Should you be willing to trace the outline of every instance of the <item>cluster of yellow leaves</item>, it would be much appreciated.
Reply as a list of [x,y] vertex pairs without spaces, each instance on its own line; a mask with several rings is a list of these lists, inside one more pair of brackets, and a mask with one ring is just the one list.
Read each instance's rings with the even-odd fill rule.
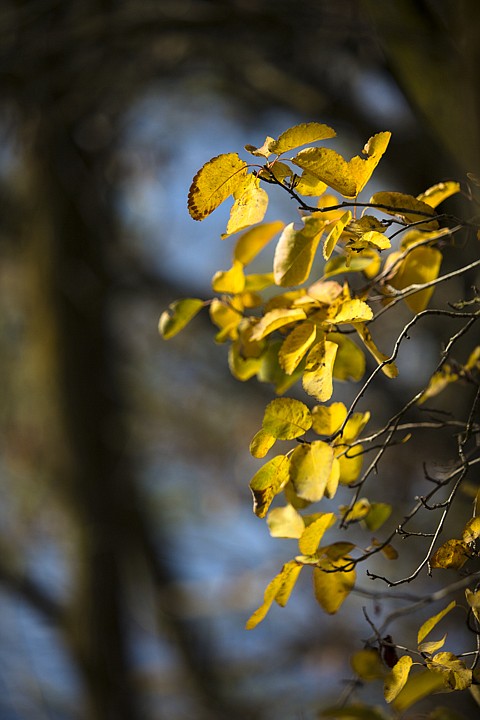
[[431,557],[429,562],[431,568],[440,569],[461,569],[468,559],[475,554],[475,542],[480,536],[480,517],[472,517],[466,524],[463,530],[462,539],[449,539],[440,546]]

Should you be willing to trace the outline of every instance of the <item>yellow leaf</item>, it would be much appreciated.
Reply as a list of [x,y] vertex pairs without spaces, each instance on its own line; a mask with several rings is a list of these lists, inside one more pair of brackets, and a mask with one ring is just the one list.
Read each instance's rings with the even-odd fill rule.
[[339,256],[332,258],[325,264],[324,271],[324,278],[330,277],[348,272],[363,272],[369,278],[374,277],[377,273],[381,265],[381,261],[377,252],[373,250],[367,250],[353,257],[349,256]]
[[447,635],[445,634],[442,639],[437,641],[425,642],[419,644],[418,649],[419,652],[431,655],[433,653],[434,653],[442,647],[444,646],[446,639]]
[[270,152],[279,155],[306,144],[335,137],[336,133],[333,129],[326,125],[314,122],[305,123],[299,124],[285,131],[279,136],[277,140],[270,143],[269,148]]
[[329,259],[345,227],[352,219],[352,215],[350,211],[346,211],[336,222],[330,231],[323,245],[323,256],[325,260]]
[[410,670],[413,662],[410,656],[405,655],[401,657],[384,680],[384,696],[387,703],[391,703],[398,695],[407,682]]
[[258,292],[270,286],[274,285],[273,273],[265,273],[255,274],[256,273],[245,276],[245,292]]
[[335,523],[335,517],[333,513],[324,513],[310,524],[304,528],[299,540],[299,549],[302,554],[307,555],[312,555],[316,552],[325,532]]
[[267,523],[271,537],[292,538],[300,538],[305,529],[305,525],[301,515],[297,512],[293,506],[289,504],[287,506],[275,508],[269,512],[267,519]]
[[312,424],[312,417],[309,409],[305,404],[298,400],[289,398],[280,398],[272,401],[266,406],[262,425],[263,429],[277,439],[286,440],[294,439],[303,435],[309,430]]
[[243,184],[247,171],[247,164],[235,153],[228,153],[214,157],[203,166],[194,177],[188,196],[188,209],[191,216],[194,220],[202,220],[217,208],[225,199],[231,195]]
[[263,188],[259,187],[259,179],[250,173],[245,180],[243,185],[238,188],[234,194],[235,201],[232,207],[227,225],[226,232],[221,238],[225,238],[246,228],[261,222],[265,215],[268,204],[268,195]]
[[216,337],[216,342],[223,342],[228,338],[235,340],[238,336],[238,327],[243,318],[242,314],[237,311],[225,302],[216,298],[211,301],[209,311],[211,320],[220,330]]
[[428,204],[417,199],[413,196],[397,192],[378,192],[371,197],[370,203],[383,206],[382,211],[388,214],[400,217],[408,223],[417,223],[421,222],[422,229],[434,229],[438,228],[438,221],[427,219],[435,214],[433,208]]
[[250,452],[252,456],[260,459],[264,457],[273,446],[276,440],[276,438],[262,428],[255,435],[252,440],[250,444]]
[[169,305],[169,309],[163,312],[159,321],[159,332],[165,340],[173,337],[185,327],[198,313],[204,306],[203,300],[192,298],[186,299],[178,300]]
[[337,344],[338,348],[333,369],[333,376],[336,380],[357,382],[362,379],[365,372],[366,364],[365,355],[361,349],[350,338],[344,334],[338,333],[328,333],[327,339]]
[[453,690],[466,690],[472,683],[472,671],[466,667],[465,663],[457,658],[452,652],[439,652],[432,659],[426,661],[427,667],[431,670],[442,675],[445,686]]
[[465,526],[462,536],[463,541],[468,544],[474,543],[476,539],[480,538],[480,517],[474,517],[469,520]]
[[[395,266],[394,272],[388,281],[391,286],[398,290],[404,290],[412,285],[428,283],[436,279],[439,273],[442,260],[442,254],[438,249],[431,247],[424,246],[414,248],[406,257]],[[434,287],[430,287],[405,297],[405,302],[412,311],[417,314],[426,308],[434,291]]]
[[347,555],[346,557],[339,559],[336,563],[327,559],[319,561],[317,566],[313,570],[314,591],[316,599],[322,608],[329,614],[335,614],[339,609],[355,585],[356,575],[354,568],[347,572],[342,570],[334,571],[336,567],[344,567],[350,559]]
[[244,146],[247,151],[253,155],[259,157],[263,157],[267,158],[271,155],[270,147],[271,143],[276,141],[275,139],[269,136],[267,136],[262,146],[257,147],[253,145],[249,144]]
[[476,346],[471,353],[464,367],[466,371],[470,372],[476,369],[480,369],[480,346]]
[[212,279],[212,288],[216,293],[239,294],[244,290],[245,284],[245,277],[243,271],[243,265],[238,261],[234,261],[232,268],[226,271],[217,271]]
[[365,322],[370,320],[373,318],[373,314],[372,310],[366,302],[358,299],[351,299],[353,300],[348,300],[340,305],[339,310],[333,318],[333,322],[336,324]]
[[480,590],[471,591],[468,587],[465,591],[465,594],[467,602],[471,608],[474,615],[477,621],[480,622]]
[[327,187],[327,185],[311,174],[306,171],[303,171],[301,176],[297,180],[294,187],[296,194],[312,197],[318,197],[324,193]]
[[275,283],[283,287],[299,285],[306,281],[309,275],[321,235],[325,226],[324,219],[310,216],[304,219],[304,227],[299,230],[295,229],[294,223],[287,225],[282,232],[276,247],[273,266]]
[[442,678],[440,675],[429,670],[424,671],[410,676],[404,688],[393,702],[393,706],[396,711],[402,713],[416,703],[423,699],[440,690],[444,685]]
[[289,477],[289,458],[284,455],[280,455],[273,458],[258,470],[250,481],[250,488],[252,492],[254,501],[253,511],[258,517],[263,518],[266,514],[275,495],[281,491],[288,481]]
[[306,314],[302,309],[296,308],[291,309],[277,308],[266,313],[257,324],[252,332],[251,336],[253,340],[260,340],[280,328],[295,322],[306,319]]
[[340,484],[345,485],[350,485],[358,480],[363,464],[363,459],[362,446],[358,445],[354,449],[349,450],[347,455],[336,455],[339,465],[340,474],[339,479]]
[[297,496],[311,502],[319,501],[324,495],[325,490],[332,468],[334,456],[333,448],[323,441],[314,441],[310,444],[300,444],[292,453],[290,459],[290,479]]
[[427,387],[418,400],[418,404],[423,404],[426,400],[439,394],[450,384],[458,380],[459,378],[458,374],[453,372],[451,368],[447,363],[441,369],[441,370],[433,374]]
[[246,357],[241,354],[238,339],[230,345],[228,356],[228,363],[230,371],[235,378],[243,382],[246,381],[258,373],[261,363],[261,357]]
[[331,499],[334,497],[337,491],[340,479],[340,464],[337,458],[334,457],[332,465],[332,469],[326,484],[325,489],[325,497]]
[[283,567],[281,571],[268,585],[264,593],[264,600],[262,604],[251,616],[246,624],[246,629],[254,629],[265,617],[275,599],[281,605],[285,605],[301,570],[302,566],[293,561],[289,561]]
[[294,328],[284,341],[278,355],[280,365],[289,376],[295,370],[310,347],[314,343],[316,336],[316,327],[313,323],[305,322]]
[[375,248],[381,251],[391,247],[391,243],[388,237],[377,231],[367,231],[361,235],[359,239],[354,242],[350,245],[356,252],[369,247]]
[[[370,332],[364,323],[355,323],[354,326],[366,347],[379,364],[380,364],[388,360],[388,356],[379,351],[374,342]],[[388,378],[395,378],[398,374],[398,369],[393,361],[382,366],[382,371]]]
[[348,524],[353,522],[357,522],[363,519],[367,516],[370,509],[370,503],[367,498],[363,498],[358,501],[354,503],[353,507],[350,510],[348,506],[340,506],[339,509],[344,523]]
[[373,533],[377,530],[387,521],[391,514],[392,510],[392,506],[386,503],[376,503],[374,502],[370,504],[369,512],[364,519],[365,526]]
[[272,383],[277,394],[281,395],[297,382],[301,374],[301,369],[298,369],[291,374],[293,375],[287,375],[279,365],[278,356],[282,341],[276,341],[269,344],[266,350],[262,355],[260,368],[257,374],[257,379],[261,382]]
[[458,182],[450,181],[439,183],[431,187],[421,194],[417,196],[417,199],[429,205],[435,209],[439,204],[452,195],[460,192],[460,185]]
[[334,434],[343,423],[347,414],[346,406],[341,402],[334,402],[329,406],[321,405],[315,406],[312,410],[312,429],[319,435],[329,436]]
[[371,648],[365,648],[365,649],[358,651],[351,657],[350,662],[355,673],[363,680],[370,681],[384,677],[385,671],[380,655],[377,649]]
[[332,281],[318,280],[308,287],[307,292],[308,296],[323,304],[330,305],[342,294],[343,288],[338,282]]
[[432,556],[430,559],[430,565],[432,568],[453,569],[460,569],[464,565],[468,558],[468,547],[464,541],[455,539],[450,539],[443,544]]
[[306,393],[314,397],[321,402],[325,402],[331,398],[333,391],[333,383],[332,378],[335,359],[338,346],[333,342],[326,340],[315,344],[307,355],[305,369],[302,379],[302,384]]
[[381,157],[385,151],[391,136],[390,132],[383,132],[371,137],[362,152],[368,157],[364,158],[357,156],[346,162],[342,156],[328,148],[307,148],[299,152],[292,162],[313,174],[319,179],[344,196],[351,198],[356,197],[366,184],[370,178]]
[[234,253],[234,259],[240,262],[245,266],[249,264],[284,226],[284,223],[280,221],[272,221],[274,222],[265,223],[252,228],[241,235],[235,244]]
[[[368,411],[364,413],[353,413],[348,420],[342,432],[340,442],[350,443],[356,440],[370,420],[370,412]],[[355,448],[352,454],[354,454]]]

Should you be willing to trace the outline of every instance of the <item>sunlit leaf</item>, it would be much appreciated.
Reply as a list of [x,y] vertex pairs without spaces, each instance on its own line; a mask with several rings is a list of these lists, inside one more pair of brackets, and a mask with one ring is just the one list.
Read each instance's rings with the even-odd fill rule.
[[369,421],[371,412],[367,411],[363,413],[360,412],[351,414],[342,432],[342,440],[347,443],[352,442],[357,439]]
[[305,434],[310,428],[312,424],[312,417],[309,409],[305,404],[298,400],[289,398],[279,398],[270,402],[266,407],[262,425],[263,429],[277,439],[286,440],[291,440]]
[[411,657],[407,655],[401,657],[385,678],[384,683],[384,696],[387,703],[391,703],[395,699],[406,684],[413,661]]
[[348,454],[335,454],[339,464],[340,475],[339,480],[340,484],[345,485],[350,485],[358,480],[363,464],[363,459],[362,446],[358,445],[354,449],[348,450]]
[[220,330],[216,337],[216,342],[223,342],[228,338],[235,340],[238,336],[238,327],[244,316],[236,310],[229,304],[214,297],[210,305],[209,312],[211,320]]
[[262,604],[251,616],[246,624],[246,629],[254,629],[266,616],[275,599],[280,605],[284,606],[288,600],[302,567],[294,561],[289,561],[283,567],[281,571],[268,585],[264,593],[264,599]]
[[469,549],[466,543],[463,540],[451,539],[445,542],[430,558],[430,567],[438,569],[460,569],[464,565],[468,558]]
[[420,628],[417,635],[417,642],[418,644],[422,643],[435,626],[456,606],[456,601],[451,601],[448,606],[438,613],[425,621]]
[[227,225],[226,232],[222,237],[226,237],[236,233],[246,228],[261,222],[265,215],[268,204],[268,195],[264,189],[259,186],[259,179],[252,174],[246,176],[243,184],[234,191],[234,203],[232,207]]
[[392,703],[395,710],[399,712],[403,712],[424,698],[440,690],[444,685],[441,675],[428,670],[425,670],[417,674],[410,675],[406,684],[403,689]]
[[243,265],[238,261],[234,261],[233,265],[229,270],[216,272],[212,279],[212,289],[218,293],[237,294],[243,292],[245,285],[245,277],[243,271]]
[[460,192],[460,185],[458,182],[450,181],[446,181],[437,184],[431,187],[421,194],[417,196],[417,200],[424,202],[434,208],[436,208],[439,204],[452,195]]
[[305,322],[292,330],[283,343],[278,355],[280,365],[289,376],[297,367],[315,340],[317,331],[315,325],[309,322]]
[[244,357],[240,352],[240,346],[238,341],[234,341],[229,348],[228,359],[229,368],[233,376],[237,379],[243,382],[251,378],[257,374],[262,361],[260,357]]
[[383,206],[382,211],[388,214],[400,217],[408,223],[421,222],[422,229],[436,229],[439,221],[427,219],[435,214],[432,206],[410,195],[398,192],[378,192],[371,197],[370,203]]
[[420,404],[424,403],[428,399],[434,397],[441,393],[448,385],[458,380],[459,378],[458,374],[453,371],[449,364],[445,364],[439,371],[434,373],[431,378],[426,389],[423,392],[417,402]]
[[325,225],[322,218],[310,216],[305,218],[303,227],[297,230],[294,223],[287,225],[282,232],[276,247],[273,266],[275,283],[281,286],[292,286],[299,285],[306,281],[309,275],[319,241]]
[[260,320],[252,333],[252,339],[259,340],[267,336],[276,330],[292,323],[306,319],[306,314],[302,309],[296,308],[291,309],[277,308],[266,313]]
[[[366,347],[380,365],[389,359],[386,355],[379,351],[373,340],[370,332],[364,323],[356,323],[354,326]],[[382,366],[382,371],[388,378],[395,378],[398,374],[398,369],[395,363],[392,361]]]
[[445,634],[440,640],[436,641],[424,642],[419,644],[418,649],[419,652],[427,654],[431,654],[436,652],[444,646],[446,639],[447,635]]
[[205,304],[201,299],[187,298],[186,299],[178,300],[169,305],[168,310],[164,311],[161,316],[159,322],[159,331],[164,339],[170,339],[183,329],[199,312]]
[[377,252],[373,250],[370,251],[366,250],[360,254],[352,256],[336,256],[329,259],[324,268],[324,278],[326,278],[349,272],[363,272],[369,278],[374,277],[377,273],[381,264],[381,259]]
[[268,345],[267,351],[262,354],[260,368],[257,374],[257,379],[261,382],[271,383],[274,386],[276,393],[280,395],[284,393],[293,385],[298,381],[302,373],[302,369],[303,361],[300,365],[291,375],[287,375],[281,367],[278,358],[278,354],[283,341],[276,341]]
[[342,303],[337,313],[333,318],[333,322],[336,324],[365,322],[371,320],[373,316],[372,310],[366,302],[358,299],[352,299]]
[[267,517],[267,523],[271,537],[292,538],[300,538],[305,529],[305,525],[301,515],[296,510],[291,504],[285,506],[276,508],[270,511]]
[[240,236],[235,245],[234,252],[234,259],[240,262],[245,266],[249,264],[263,249],[272,239],[284,227],[284,223],[280,221],[274,221],[256,226],[247,231]]
[[231,195],[243,184],[247,171],[247,164],[239,158],[238,153],[229,153],[217,156],[208,161],[198,172],[193,179],[188,196],[188,209],[191,216],[194,220],[202,220],[212,212],[227,198]]
[[333,513],[324,513],[305,528],[302,533],[299,540],[299,549],[302,554],[307,555],[312,555],[316,552],[325,532],[335,523],[335,517]]
[[[413,248],[405,258],[396,264],[393,275],[389,277],[388,283],[397,290],[404,290],[413,285],[420,285],[433,281],[438,277],[442,260],[442,254],[438,249],[426,246]],[[427,306],[434,291],[433,286],[406,296],[405,301],[409,308],[416,314],[423,311]],[[397,255],[393,254],[390,262],[394,261]]]
[[439,652],[430,660],[426,660],[427,667],[433,671],[442,675],[445,686],[453,690],[466,690],[472,683],[472,670],[466,667],[465,663],[450,652]]
[[339,509],[342,517],[343,523],[347,524],[360,521],[366,517],[370,509],[370,501],[366,498],[361,498],[350,508],[347,506],[340,506]]
[[336,133],[332,128],[326,125],[314,122],[300,124],[288,129],[281,134],[276,141],[271,142],[269,145],[270,152],[279,155],[306,144],[335,137]]
[[266,288],[274,285],[273,273],[263,273],[257,274],[253,273],[245,276],[245,292],[258,292]]
[[329,436],[334,434],[343,423],[347,414],[346,406],[341,402],[333,402],[330,406],[320,405],[315,406],[312,410],[312,421],[313,419],[312,429],[319,435]]
[[330,231],[323,245],[323,256],[325,260],[329,259],[345,227],[352,219],[352,215],[350,211],[346,211],[336,222]]
[[334,453],[332,448],[326,443],[322,441],[315,441],[310,444],[301,444],[292,452],[290,463],[290,479],[298,497],[313,502],[320,500],[324,495],[325,490],[332,468]]
[[321,303],[328,305],[332,304],[342,293],[343,289],[339,282],[333,281],[318,280],[308,287],[307,295]]
[[327,339],[337,344],[338,348],[333,369],[333,376],[336,380],[357,382],[362,379],[365,372],[366,364],[365,354],[347,335],[339,333],[328,333]]
[[257,458],[263,458],[273,446],[276,441],[276,438],[262,428],[255,434],[250,444],[250,451],[253,456]]
[[329,614],[335,614],[339,609],[355,585],[356,573],[354,569],[347,572],[343,570],[333,571],[337,567],[342,567],[347,564],[350,559],[348,556],[341,559],[336,563],[327,559],[319,561],[318,566],[313,569],[313,573],[314,591],[316,599],[322,608]]
[[273,458],[260,468],[250,481],[250,488],[252,492],[254,501],[253,510],[258,517],[263,518],[266,514],[274,497],[279,493],[289,480],[289,458],[284,455],[280,455]]
[[318,197],[324,193],[327,187],[328,186],[310,173],[303,171],[301,176],[296,181],[294,189],[297,194],[309,197]]
[[334,497],[337,491],[340,480],[340,472],[341,474],[340,465],[338,459],[334,457],[330,474],[326,484],[324,493],[326,498],[330,499]]
[[363,680],[370,681],[384,677],[385,673],[385,669],[378,650],[374,648],[365,648],[353,654],[350,660],[354,672]]
[[307,355],[304,374],[303,372],[302,383],[305,392],[314,397],[321,402],[325,402],[331,398],[333,391],[333,368],[338,346],[333,342],[326,340],[315,344]]

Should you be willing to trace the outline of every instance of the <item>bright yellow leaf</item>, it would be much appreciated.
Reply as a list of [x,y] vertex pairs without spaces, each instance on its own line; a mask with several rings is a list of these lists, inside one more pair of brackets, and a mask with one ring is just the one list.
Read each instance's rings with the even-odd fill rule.
[[284,223],[280,221],[272,221],[274,222],[264,223],[252,228],[241,235],[235,244],[234,253],[234,259],[240,262],[245,266],[249,264],[284,226]]
[[378,192],[371,197],[370,203],[383,206],[381,211],[388,214],[400,217],[408,223],[417,223],[421,222],[421,228],[425,230],[438,228],[438,221],[427,219],[435,214],[433,208],[428,204],[410,195],[398,192]]
[[277,308],[267,312],[259,321],[252,332],[251,338],[255,340],[260,340],[267,336],[276,330],[292,323],[297,322],[306,318],[306,314],[302,309],[296,308],[291,309]]
[[270,152],[279,155],[306,144],[335,137],[336,133],[332,128],[326,125],[314,122],[305,123],[299,124],[285,131],[279,136],[277,140],[270,143],[269,148]]
[[391,703],[399,694],[407,682],[411,667],[413,662],[411,657],[407,655],[401,657],[385,678],[384,683],[384,696],[387,703]]
[[195,317],[205,304],[202,300],[193,298],[178,300],[169,305],[168,310],[164,311],[161,316],[159,322],[159,332],[165,340],[173,337],[179,332]]
[[366,361],[364,352],[347,335],[339,333],[328,333],[327,340],[331,341],[338,345],[338,348],[333,369],[333,376],[336,380],[357,382],[361,380],[364,375],[366,366]]
[[217,156],[208,161],[198,172],[193,179],[188,196],[188,209],[191,216],[194,220],[202,220],[212,212],[227,198],[231,195],[243,184],[247,171],[247,164],[239,158],[238,153],[229,153]]
[[252,456],[260,459],[264,457],[275,443],[276,442],[276,438],[262,428],[254,436],[250,444],[250,452]]
[[265,215],[268,204],[268,195],[264,189],[259,186],[259,179],[252,174],[247,176],[244,182],[234,193],[235,200],[231,210],[229,219],[227,224],[226,233],[221,237],[225,238],[246,228],[261,222]]
[[305,529],[305,525],[302,517],[292,505],[288,504],[286,506],[275,508],[268,513],[267,523],[271,537],[289,538],[293,538],[297,539],[301,537]]
[[430,559],[430,567],[437,569],[460,569],[464,565],[468,558],[468,554],[469,550],[467,545],[463,540],[452,539],[448,540],[434,553]]
[[355,585],[356,573],[354,569],[347,572],[343,570],[334,571],[336,567],[340,568],[346,566],[350,559],[347,555],[336,562],[326,559],[320,560],[317,565],[313,570],[314,591],[316,599],[322,608],[329,614],[335,614],[339,609]]
[[474,543],[480,536],[480,517],[474,517],[469,520],[465,526],[462,536],[463,541],[468,544]]
[[377,274],[381,264],[381,259],[377,252],[373,250],[366,250],[359,254],[344,256],[337,256],[332,258],[325,264],[324,271],[324,278],[330,277],[348,272],[363,272],[369,278],[373,277]]
[[333,391],[333,369],[338,346],[333,342],[326,340],[315,344],[307,355],[305,368],[302,379],[302,384],[306,393],[314,397],[321,402],[325,402],[331,398]]
[[417,199],[429,205],[435,209],[439,204],[452,195],[460,192],[460,185],[458,182],[450,181],[446,181],[437,184],[431,187],[421,194],[417,196]]
[[260,357],[245,357],[240,351],[240,346],[238,340],[235,340],[230,346],[228,354],[228,363],[230,371],[235,378],[243,382],[247,381],[258,373],[262,361]]
[[367,498],[363,498],[354,503],[352,509],[347,506],[340,506],[339,510],[341,514],[343,522],[348,525],[350,523],[357,522],[363,519],[367,516],[370,509],[370,503]]
[[315,325],[307,321],[294,328],[284,341],[278,355],[280,365],[289,376],[297,367],[315,340],[317,332]]
[[334,434],[343,423],[347,414],[346,406],[341,402],[334,402],[329,406],[321,405],[315,406],[312,410],[312,417],[313,421],[312,428],[318,435],[322,435],[329,436]]
[[328,234],[323,246],[323,256],[325,260],[329,259],[335,247],[343,232],[345,227],[352,219],[352,215],[350,211],[347,211],[337,220]]
[[309,444],[302,444],[295,448],[290,457],[290,479],[297,496],[311,502],[319,501],[324,495],[325,490],[332,468],[334,456],[334,451],[328,444],[322,441],[314,441]]
[[251,616],[246,624],[246,629],[254,629],[265,617],[275,599],[282,607],[286,604],[300,572],[303,567],[294,561],[289,561],[283,566],[281,571],[268,585],[264,593],[264,599],[262,604]]
[[244,290],[245,284],[245,276],[243,270],[243,265],[238,261],[234,261],[233,265],[229,270],[216,272],[212,279],[212,288],[216,293],[239,294]]
[[407,682],[392,704],[396,711],[402,713],[419,701],[442,689],[444,685],[441,675],[428,670],[425,670],[417,674],[410,675]]
[[427,668],[442,675],[445,686],[452,690],[466,690],[472,683],[472,673],[471,669],[466,667],[465,663],[450,652],[439,652],[432,659],[426,661]]
[[325,532],[335,523],[335,517],[333,513],[325,513],[315,519],[312,523],[305,527],[299,539],[299,549],[302,554],[307,555],[312,555],[316,552]]
[[277,439],[284,440],[289,440],[294,439],[303,435],[309,430],[312,424],[312,417],[309,409],[305,404],[298,400],[289,398],[280,398],[272,401],[266,406],[262,425],[263,429]]
[[351,299],[353,300],[348,300],[340,305],[339,310],[332,319],[335,324],[367,322],[373,318],[373,311],[367,303],[358,299]]
[[433,629],[456,605],[456,601],[451,601],[444,609],[435,615],[425,621],[419,629],[417,636],[417,643],[420,645]]
[[370,506],[368,513],[364,519],[364,524],[371,532],[375,532],[377,530],[387,521],[391,514],[393,509],[391,505],[386,503],[380,503],[372,502]]
[[420,643],[418,647],[418,651],[423,654],[423,653],[431,655],[437,651],[444,646],[447,637],[446,633],[440,640]]
[[294,189],[297,194],[309,197],[318,197],[324,193],[327,187],[328,186],[310,173],[303,171],[301,176],[296,181]]
[[211,320],[220,330],[216,337],[216,342],[224,342],[228,338],[235,340],[238,336],[238,327],[244,316],[237,311],[229,304],[214,297],[210,305],[209,312]]
[[289,480],[289,458],[284,455],[280,455],[273,458],[260,468],[250,481],[250,487],[254,500],[253,511],[258,517],[263,518],[266,514],[274,497],[280,492]]
[[275,283],[283,287],[299,285],[306,281],[309,275],[321,235],[325,226],[323,219],[318,217],[310,216],[305,218],[303,228],[296,229],[294,223],[287,225],[282,232],[276,247],[273,266]]
[[[435,280],[438,276],[442,260],[442,254],[438,249],[426,246],[413,248],[406,257],[395,265],[393,275],[389,277],[388,282],[394,288],[401,291],[413,285],[421,285]],[[417,314],[426,308],[434,291],[433,286],[406,296],[404,301],[412,311]],[[393,254],[390,262],[396,258],[398,254]]]

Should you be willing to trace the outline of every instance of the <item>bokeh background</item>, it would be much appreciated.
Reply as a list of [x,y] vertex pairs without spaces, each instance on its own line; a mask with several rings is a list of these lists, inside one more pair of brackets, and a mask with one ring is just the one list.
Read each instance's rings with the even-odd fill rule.
[[[166,344],[157,335],[158,316],[172,300],[186,296],[209,297],[212,272],[229,266],[232,246],[218,239],[227,219],[223,208],[199,225],[189,218],[185,201],[191,178],[206,160],[222,152],[239,152],[246,143],[258,144],[296,123],[314,120],[334,126],[348,155],[357,154],[372,134],[389,128],[394,137],[378,172],[379,187],[416,194],[438,181],[479,170],[480,66],[480,4],[474,0],[224,0],[2,0],[0,7],[0,423],[0,719],[9,720],[307,720],[338,698],[349,676],[348,655],[370,632],[362,617],[363,595],[353,595],[344,616],[328,619],[315,604],[307,577],[286,609],[275,608],[255,632],[245,632],[244,622],[261,600],[264,587],[294,550],[269,536],[265,524],[253,516],[247,482],[258,466],[249,456],[248,443],[259,426],[271,389],[237,382],[227,372],[225,346],[214,346],[214,328],[200,315],[183,334]],[[379,417],[383,417],[428,375],[424,360],[438,358],[438,327],[434,323],[412,337],[397,385],[381,383],[374,398]],[[414,482],[422,477],[411,453],[398,456],[382,473],[402,500],[407,477]],[[272,198],[268,217],[291,220],[292,201]],[[449,292],[455,301],[475,279],[468,277]],[[460,247],[466,262],[478,254],[478,243]],[[446,446],[432,439],[440,460]]]

